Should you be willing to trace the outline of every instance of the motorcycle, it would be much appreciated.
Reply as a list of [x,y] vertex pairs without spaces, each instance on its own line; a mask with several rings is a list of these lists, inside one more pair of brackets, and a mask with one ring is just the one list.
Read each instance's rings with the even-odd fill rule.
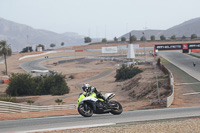
[[122,113],[123,111],[122,105],[119,102],[115,101],[109,101],[116,95],[112,93],[106,93],[104,97],[105,97],[105,102],[103,99],[99,98],[97,98],[96,93],[94,93],[88,94],[84,92],[85,93],[80,93],[79,97],[78,98],[78,110],[79,114],[80,114],[85,117],[90,117],[94,114],[98,114],[111,113],[114,115],[118,115]]

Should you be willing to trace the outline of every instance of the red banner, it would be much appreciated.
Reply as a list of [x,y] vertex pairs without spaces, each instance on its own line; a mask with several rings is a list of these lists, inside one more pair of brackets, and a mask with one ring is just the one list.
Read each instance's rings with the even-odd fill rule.
[[188,44],[183,44],[183,49],[186,50],[188,49]]

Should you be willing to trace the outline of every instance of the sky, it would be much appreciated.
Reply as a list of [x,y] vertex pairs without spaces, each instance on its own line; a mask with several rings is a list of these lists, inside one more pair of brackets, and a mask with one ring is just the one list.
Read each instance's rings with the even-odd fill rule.
[[191,19],[195,18],[200,17],[200,0],[0,0],[0,17],[9,20],[22,24],[24,24],[36,29],[43,29],[51,31],[58,33],[71,32],[75,32],[81,35],[88,36],[95,38],[103,38],[112,39],[115,37],[119,37],[133,30],[156,29],[161,30],[165,30],[179,24]]

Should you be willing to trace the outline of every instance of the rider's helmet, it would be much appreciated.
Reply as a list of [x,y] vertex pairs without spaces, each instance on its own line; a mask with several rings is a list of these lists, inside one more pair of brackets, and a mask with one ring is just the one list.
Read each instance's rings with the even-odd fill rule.
[[82,86],[83,91],[88,92],[92,91],[91,90],[91,86],[87,83],[84,83]]

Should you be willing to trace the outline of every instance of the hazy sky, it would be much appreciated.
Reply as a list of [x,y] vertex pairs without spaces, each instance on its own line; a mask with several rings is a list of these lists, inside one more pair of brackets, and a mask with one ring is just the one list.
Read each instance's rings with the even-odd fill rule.
[[0,17],[9,20],[19,23],[28,25],[34,28],[39,29],[44,29],[52,31],[59,33],[70,32],[75,32],[86,36],[102,38],[113,39],[115,36],[118,37],[132,30],[155,29],[160,29],[164,30],[188,20],[193,18],[200,17],[200,0],[0,0]]

